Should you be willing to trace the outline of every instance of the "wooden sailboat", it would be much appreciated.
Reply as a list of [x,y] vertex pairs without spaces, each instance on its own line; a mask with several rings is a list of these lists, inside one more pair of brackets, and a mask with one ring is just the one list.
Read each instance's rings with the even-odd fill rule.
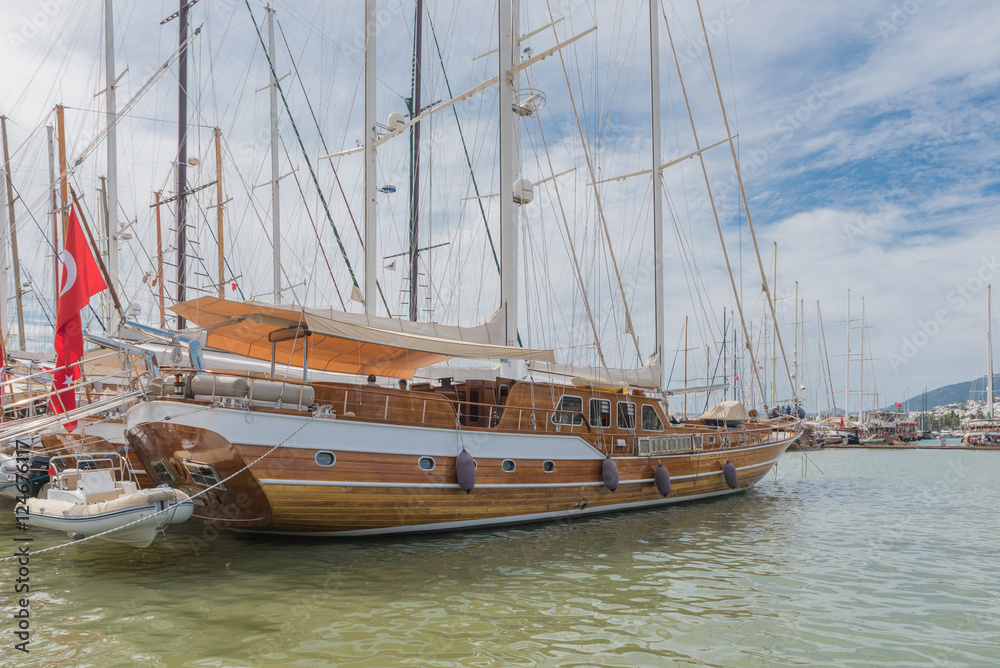
[[[604,368],[572,377],[571,385],[518,379],[507,373],[491,379],[406,384],[418,369],[447,359],[523,360],[531,364],[554,364],[553,352],[517,346],[515,203],[527,203],[531,197],[501,197],[501,306],[493,318],[479,327],[453,327],[374,316],[374,237],[368,236],[364,315],[205,297],[174,306],[179,317],[205,329],[207,346],[262,360],[279,358],[303,369],[303,380],[211,371],[193,354],[193,367],[163,369],[163,380],[151,386],[151,399],[128,410],[126,438],[154,482],[186,491],[196,504],[194,519],[242,530],[313,535],[359,535],[450,530],[561,518],[662,505],[741,492],[758,483],[799,435],[799,420],[787,417],[764,421],[735,401],[712,409],[694,421],[671,424],[661,390],[663,278],[657,261],[657,348],[646,368],[631,372]],[[500,58],[507,75],[500,77],[500,181],[523,187],[510,154],[516,125],[512,105],[517,70],[514,62],[517,11],[505,0],[500,9]],[[660,193],[657,56],[653,56],[653,191]],[[370,383],[315,381],[307,377],[313,369],[371,377]],[[369,22],[365,64],[372,66],[374,22]],[[375,135],[366,134],[366,169],[372,168]],[[650,2],[652,54],[659,12]],[[366,231],[374,221],[372,197],[366,197]],[[373,129],[374,105],[366,106],[366,127]],[[659,206],[654,203],[655,235],[660,235]],[[655,237],[656,252],[662,254],[662,238]]]

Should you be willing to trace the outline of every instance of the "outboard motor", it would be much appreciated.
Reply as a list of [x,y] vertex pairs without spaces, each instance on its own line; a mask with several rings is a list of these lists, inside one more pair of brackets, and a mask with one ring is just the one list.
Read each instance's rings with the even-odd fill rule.
[[50,460],[48,456],[34,454],[29,457],[28,463],[29,497],[37,497],[42,487],[50,481],[48,473]]

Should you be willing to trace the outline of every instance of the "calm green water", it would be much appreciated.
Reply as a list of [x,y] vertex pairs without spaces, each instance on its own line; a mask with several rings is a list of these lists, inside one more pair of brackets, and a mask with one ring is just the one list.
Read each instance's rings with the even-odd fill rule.
[[[4,613],[0,626],[0,664],[7,666],[53,665],[246,666],[512,666],[963,665],[1000,664],[999,451],[812,451],[807,477],[802,477],[802,454],[788,453],[776,471],[746,495],[717,501],[567,523],[429,537],[346,541],[279,540],[214,532],[196,523],[178,527],[145,551],[91,543],[33,559],[31,566],[31,654],[13,651],[12,564],[0,564]],[[0,557],[14,552],[12,521],[5,512],[0,529]],[[62,542],[60,535],[34,530],[36,548]]]

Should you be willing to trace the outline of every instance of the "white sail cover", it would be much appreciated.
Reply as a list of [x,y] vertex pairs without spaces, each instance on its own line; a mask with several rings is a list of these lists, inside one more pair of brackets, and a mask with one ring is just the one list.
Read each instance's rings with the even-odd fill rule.
[[[206,329],[208,346],[263,360],[271,359],[273,335],[298,329],[308,340],[308,363],[310,368],[350,374],[374,374],[411,379],[414,370],[452,358],[485,360],[510,359],[555,361],[552,351],[505,346],[501,329],[503,312],[498,310],[485,324],[473,327],[450,326],[292,306],[274,305],[264,303],[227,301],[216,297],[204,297],[172,306],[171,310]],[[274,343],[277,358],[287,364],[302,365],[305,361],[302,338],[283,338]]]
[[714,406],[697,418],[700,421],[744,422],[749,420],[750,418],[743,404],[738,401],[724,401]]
[[546,373],[573,379],[573,383],[579,385],[590,385],[598,387],[619,388],[629,387],[653,390],[659,389],[660,365],[654,353],[643,367],[636,369],[627,369],[561,364],[552,362],[528,361],[525,365],[527,372]]

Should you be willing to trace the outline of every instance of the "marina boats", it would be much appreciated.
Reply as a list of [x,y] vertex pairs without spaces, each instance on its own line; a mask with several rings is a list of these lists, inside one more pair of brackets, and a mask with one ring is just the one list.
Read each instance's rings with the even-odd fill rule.
[[[211,297],[179,301],[171,310],[198,327],[199,345],[184,344],[190,352],[190,366],[173,362],[125,414],[125,439],[154,485],[163,485],[191,497],[193,519],[239,530],[310,535],[362,535],[456,530],[653,507],[744,492],[762,479],[800,434],[799,419],[787,415],[764,420],[735,401],[711,408],[697,419],[672,423],[664,392],[664,292],[662,222],[663,163],[660,154],[658,3],[649,2],[651,48],[651,169],[655,276],[654,283],[656,346],[641,369],[609,368],[602,355],[599,367],[557,365],[552,351],[521,346],[518,325],[518,207],[532,202],[534,186],[519,176],[514,152],[518,120],[536,110],[516,85],[520,72],[596,29],[589,30],[521,62],[516,2],[500,2],[499,55],[503,75],[401,122],[390,119],[388,135],[377,137],[374,116],[374,1],[366,1],[365,95],[365,270],[363,286],[353,288],[365,314]],[[374,148],[419,120],[494,84],[499,87],[500,217],[500,305],[484,324],[465,328],[376,316],[374,209]],[[429,383],[412,382],[420,369],[452,360],[498,362],[503,371],[485,380],[459,371]],[[206,367],[201,347],[271,362],[271,373],[234,373]],[[343,373],[372,382],[315,380],[315,372]],[[276,360],[303,370],[301,381],[275,372]],[[726,127],[727,142],[736,164],[734,134]],[[282,295],[276,252],[275,296]],[[775,308],[758,258],[772,316]],[[30,502],[43,522],[41,504]],[[702,147],[684,159],[701,158]],[[277,84],[272,64],[272,101]],[[524,377],[514,364],[527,363]]]
[[187,521],[193,510],[193,503],[183,491],[167,488],[139,489],[127,464],[118,452],[57,456],[50,459],[49,486],[43,497],[29,498],[15,507],[15,517],[31,525],[65,532],[75,538],[99,535],[101,539],[142,548],[150,545],[158,532],[165,530],[169,525]]
[[962,444],[981,447],[995,447],[1000,444],[1000,418],[997,418],[994,412],[994,383],[992,337],[992,307],[991,286],[987,287],[987,362],[986,385],[986,403],[985,418],[970,420],[964,424],[965,433],[962,437]]

